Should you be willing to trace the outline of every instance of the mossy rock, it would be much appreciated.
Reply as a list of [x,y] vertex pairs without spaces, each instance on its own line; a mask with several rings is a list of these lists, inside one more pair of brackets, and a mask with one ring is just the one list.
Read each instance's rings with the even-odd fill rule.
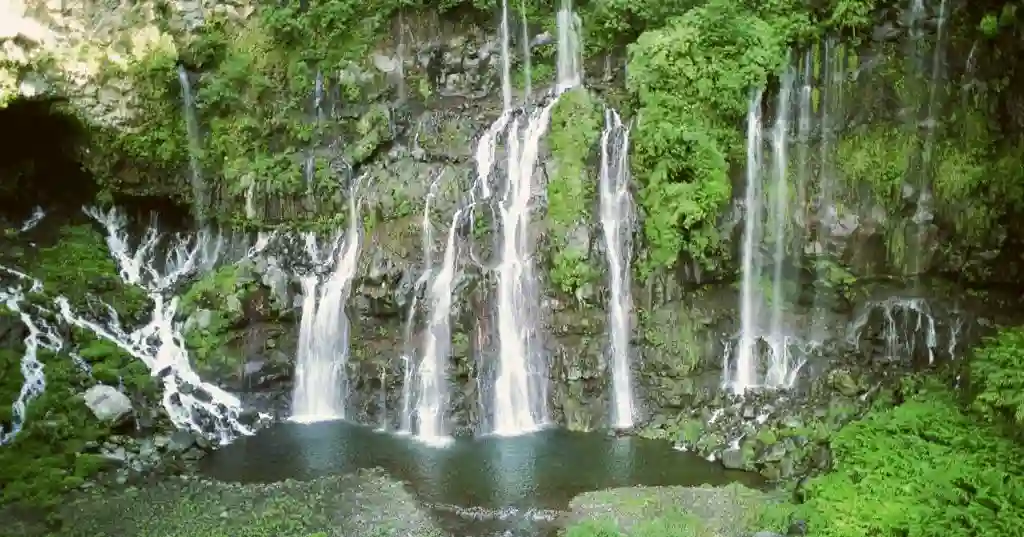
[[736,484],[723,487],[704,486],[700,487],[635,487],[611,489],[585,493],[573,499],[570,505],[573,522],[565,533],[567,537],[601,537],[624,536],[665,537],[737,537],[747,534],[757,522],[756,513],[761,512],[763,506],[774,500],[770,495]]

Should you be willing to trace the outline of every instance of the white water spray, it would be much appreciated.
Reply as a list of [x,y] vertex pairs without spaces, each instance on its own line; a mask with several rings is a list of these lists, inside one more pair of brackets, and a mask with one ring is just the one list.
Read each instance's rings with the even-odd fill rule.
[[[291,420],[305,423],[345,418],[345,396],[347,392],[347,376],[346,372],[349,341],[349,320],[344,310],[355,274],[360,246],[360,219],[357,196],[358,179],[349,193],[349,206],[350,218],[347,231],[336,258],[334,270],[325,283],[316,304],[312,321],[307,324],[307,314],[313,311],[308,294],[304,298],[302,327],[300,326],[300,342]],[[304,292],[313,291],[314,285],[303,279]]]

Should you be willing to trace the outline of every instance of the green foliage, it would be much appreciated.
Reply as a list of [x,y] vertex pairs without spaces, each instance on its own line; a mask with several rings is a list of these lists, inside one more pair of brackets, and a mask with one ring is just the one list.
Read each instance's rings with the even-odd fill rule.
[[556,233],[564,233],[587,217],[594,198],[595,182],[587,166],[590,156],[596,152],[602,129],[602,116],[600,107],[585,89],[577,88],[562,95],[552,110],[548,141],[554,166],[547,185],[549,229]]
[[[91,376],[81,370],[68,354],[40,350],[38,357],[43,364],[47,386],[44,393],[29,404],[24,428],[11,445],[0,448],[0,483],[4,483],[3,500],[42,504],[54,503],[59,493],[76,487],[102,466],[102,459],[83,452],[88,442],[100,439],[108,433],[110,424],[99,423],[85,405],[80,395],[93,384],[122,385],[136,400],[153,399],[155,386],[145,365],[113,344],[81,329],[73,328],[69,340],[74,343],[77,353],[92,369]],[[75,308],[89,308],[97,305],[87,297],[88,292],[113,307],[124,322],[131,322],[141,314],[147,300],[143,291],[122,284],[113,261],[108,254],[101,235],[87,224],[62,228],[55,244],[41,247],[15,261],[44,283],[43,291],[29,298],[52,308],[53,296],[64,295]],[[0,401],[14,401],[23,381],[19,365],[25,348],[20,343],[13,348],[0,350]],[[0,422],[10,421],[10,407],[0,408]]]
[[761,524],[781,531],[792,517],[806,521],[810,537],[858,537],[866,535],[882,537],[1017,536],[1024,525],[1024,446],[1005,434],[1020,427],[1024,404],[1019,394],[1024,384],[1020,357],[1024,354],[1024,330],[1018,327],[1000,332],[976,349],[970,363],[970,406],[963,408],[961,396],[934,375],[905,378],[898,390],[906,400],[896,407],[876,403],[864,419],[849,424],[832,437],[833,470],[808,482],[805,488],[806,502],[797,506],[785,504],[767,509],[761,516]]
[[132,89],[133,101],[124,105],[133,114],[127,124],[108,127],[98,127],[93,133],[92,150],[86,154],[86,165],[95,176],[108,196],[115,193],[148,196],[164,196],[181,201],[190,199],[189,185],[186,173],[189,155],[188,140],[183,114],[181,90],[176,67],[177,57],[174,50],[155,49],[125,66],[108,66],[104,74],[109,80],[119,80],[118,84],[128,84]]
[[666,27],[644,33],[629,48],[629,75],[627,85],[639,104],[633,159],[634,173],[642,185],[638,199],[646,217],[644,228],[648,250],[642,271],[672,267],[681,253],[707,264],[719,243],[716,228],[718,212],[731,196],[727,158],[742,142],[737,128],[746,110],[751,89],[764,86],[769,76],[786,61],[786,36],[773,29],[772,24],[734,3],[714,0],[669,21]]
[[551,243],[552,261],[551,277],[554,284],[566,294],[571,294],[597,278],[597,270],[588,265],[588,252],[570,247],[567,237],[581,226],[586,226],[595,201],[595,179],[598,172],[587,165],[597,151],[602,127],[602,114],[599,105],[585,89],[579,88],[563,94],[552,111],[548,140],[553,162],[552,171],[548,178],[546,223],[548,228],[548,239]]
[[989,339],[986,344],[976,350],[969,364],[969,378],[974,396],[972,408],[993,421],[1008,420],[1024,426],[1024,330],[1018,328],[1002,330],[998,335]]
[[798,508],[795,516],[805,519],[814,537],[892,536],[1016,536],[1024,520],[1024,478],[1021,447],[1000,437],[997,431],[981,424],[961,411],[950,394],[923,395],[894,409],[872,413],[864,420],[847,426],[832,441],[836,466],[833,472],[811,482],[807,488],[808,501]]
[[840,171],[840,178],[852,189],[865,191],[877,201],[891,210],[897,209],[902,202],[901,191],[905,178],[909,175],[914,153],[917,147],[915,139],[899,128],[892,126],[876,126],[842,137],[839,143],[837,154],[837,165]]
[[[960,250],[985,243],[992,231],[1005,216],[1024,209],[1024,176],[1018,164],[1024,146],[1018,143],[1001,144],[994,140],[984,123],[969,115],[959,128],[963,131],[952,133],[949,138],[937,142],[931,149],[935,208],[940,221],[955,231],[956,248]],[[883,206],[889,214],[901,212],[909,202],[916,202],[916,198],[910,200],[904,199],[904,184],[913,177],[914,167],[929,148],[923,146],[915,134],[899,127],[881,124],[870,127],[842,138],[839,144],[837,163],[841,178],[856,198],[864,194]],[[890,247],[900,239],[890,235]],[[888,230],[897,233],[902,230]]]
[[55,244],[43,247],[17,261],[22,267],[31,267],[29,273],[43,281],[47,295],[61,295],[66,297],[73,306],[87,307],[92,303],[87,299],[90,295],[113,307],[124,320],[131,320],[141,314],[148,303],[145,292],[140,289],[125,285],[118,274],[116,264],[109,254],[102,235],[89,225],[77,225],[63,227]]

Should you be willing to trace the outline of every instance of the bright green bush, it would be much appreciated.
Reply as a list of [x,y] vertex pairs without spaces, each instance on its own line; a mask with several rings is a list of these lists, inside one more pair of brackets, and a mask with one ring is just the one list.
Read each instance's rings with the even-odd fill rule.
[[812,537],[1014,537],[1024,534],[1024,446],[1007,434],[1007,419],[1020,423],[1024,364],[1024,330],[1018,328],[1003,331],[977,348],[970,363],[973,399],[966,408],[960,394],[934,379],[903,384],[919,392],[895,408],[877,407],[862,420],[846,426],[830,441],[834,459],[832,472],[811,480],[805,488],[806,502],[798,506],[781,506],[784,515],[773,509],[764,518],[775,520],[774,529],[782,530],[790,516],[805,520]]
[[1016,328],[1002,331],[977,350],[970,364],[969,377],[974,398],[972,408],[990,420],[1007,419],[1018,425],[1024,425],[1024,330]]

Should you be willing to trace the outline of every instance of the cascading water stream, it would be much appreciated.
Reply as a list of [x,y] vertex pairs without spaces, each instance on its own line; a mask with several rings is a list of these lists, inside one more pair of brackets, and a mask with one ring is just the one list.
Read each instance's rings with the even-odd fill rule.
[[[537,430],[548,421],[546,364],[536,329],[538,297],[532,264],[531,239],[529,232],[530,207],[541,140],[548,128],[551,111],[561,93],[579,83],[579,42],[575,20],[570,11],[559,15],[559,78],[556,83],[555,97],[543,106],[529,111],[525,121],[509,109],[511,100],[506,100],[506,110],[492,128],[493,132],[508,123],[505,140],[506,164],[506,181],[504,193],[498,208],[501,231],[497,277],[498,364],[492,388],[490,412],[492,433],[499,435],[517,435]],[[493,171],[494,147],[478,147],[478,179],[489,178]],[[503,60],[508,58],[507,0],[503,4]],[[483,136],[479,144],[495,144],[497,137]],[[502,77],[508,77],[509,73],[506,67]],[[503,87],[511,83],[505,78]]]
[[770,387],[787,387],[790,373],[790,338],[783,325],[783,315],[785,307],[784,270],[788,261],[787,256],[788,239],[792,225],[792,215],[789,209],[790,190],[788,173],[789,161],[788,155],[790,114],[791,110],[790,102],[795,78],[793,70],[787,70],[781,77],[777,102],[775,123],[772,133],[772,189],[771,193],[772,209],[769,215],[769,220],[772,226],[771,239],[774,243],[772,263],[772,288],[768,339],[772,352],[764,384]]
[[741,393],[756,384],[756,370],[757,366],[756,351],[757,338],[754,331],[760,308],[755,260],[756,237],[757,225],[761,217],[761,194],[760,175],[762,155],[761,115],[762,91],[758,89],[751,98],[748,107],[746,127],[747,131],[746,188],[744,202],[745,209],[743,239],[741,253],[741,328],[740,339],[735,349],[736,356],[733,364],[726,363],[727,381],[731,390],[736,393]]
[[191,185],[193,192],[194,215],[197,221],[204,222],[208,205],[207,194],[200,163],[202,148],[202,141],[189,74],[183,65],[179,65],[177,70],[182,96],[183,115],[186,125]]
[[608,351],[612,374],[612,428],[627,429],[634,426],[635,413],[630,366],[630,313],[632,306],[630,287],[631,239],[634,212],[629,187],[630,176],[628,163],[629,129],[614,110],[608,108],[605,112],[605,126],[601,136],[600,193],[600,215],[609,274],[608,332],[609,336]]
[[[775,119],[771,134],[771,169],[765,169],[761,116],[761,95],[759,91],[751,100],[747,121],[747,159],[745,204],[746,208],[742,248],[741,331],[734,361],[727,370],[726,382],[736,394],[755,387],[786,388],[792,386],[804,361],[793,359],[793,350],[797,342],[785,321],[786,303],[786,268],[791,265],[790,252],[793,242],[795,214],[790,207],[790,196],[806,190],[806,185],[791,189],[789,148],[793,110],[791,103],[796,93],[798,103],[802,101],[795,89],[796,73],[790,68],[781,76],[775,111]],[[762,245],[770,246],[771,256],[770,260],[760,253]],[[800,116],[806,124],[805,111],[800,111]],[[804,123],[797,128],[809,128]]]
[[451,338],[451,322],[456,253],[456,234],[463,209],[455,212],[448,232],[445,251],[441,266],[431,283],[428,296],[429,305],[428,324],[423,336],[423,352],[417,369],[418,385],[416,396],[416,435],[418,439],[431,444],[444,444],[452,439],[448,436],[446,420],[448,393],[447,363],[449,358]]
[[556,14],[557,20],[558,44],[556,66],[557,86],[556,91],[560,93],[581,85],[583,76],[582,67],[582,48],[580,40],[580,19],[573,9],[572,0],[563,0],[561,7]]
[[[48,323],[41,328],[36,322],[23,308],[25,294],[22,288],[16,286],[0,287],[0,303],[10,312],[15,313],[28,331],[23,340],[25,349],[20,362],[20,371],[24,379],[18,395],[12,405],[11,429],[6,431],[0,426],[0,445],[10,443],[21,430],[25,420],[26,410],[29,403],[45,391],[46,381],[43,365],[38,356],[41,347],[55,352],[63,348],[63,341]],[[22,273],[0,266],[0,275],[8,274],[22,281],[32,281],[31,292],[39,292],[42,287],[41,283]],[[19,227],[18,232],[23,233],[32,229],[44,218],[45,214],[41,209],[37,208],[33,215]]]
[[432,202],[437,193],[438,185],[444,174],[440,173],[433,181],[426,197],[424,211],[421,223],[423,231],[421,247],[423,255],[423,268],[415,284],[404,327],[404,343],[405,347],[401,358],[403,363],[403,388],[401,398],[402,409],[400,416],[399,434],[412,434],[414,427],[414,385],[416,381],[415,349],[412,341],[415,328],[416,313],[419,302],[419,295],[430,279],[433,269],[433,225],[431,221],[431,214]]
[[[61,337],[56,325],[47,319],[78,327],[112,343],[147,366],[163,387],[162,404],[172,422],[178,427],[188,429],[221,443],[227,443],[240,434],[253,434],[253,427],[242,422],[242,406],[237,398],[213,385],[203,382],[191,368],[181,332],[182,323],[175,319],[178,302],[172,291],[181,281],[199,272],[211,269],[222,255],[223,239],[208,232],[173,236],[166,246],[166,254],[158,258],[158,253],[165,241],[155,228],[149,228],[134,251],[130,246],[125,217],[113,209],[106,213],[86,208],[86,214],[98,221],[106,231],[106,242],[123,281],[144,290],[152,303],[151,317],[146,324],[132,329],[124,327],[113,308],[105,304],[106,318],[99,320],[77,313],[65,297],[57,296],[51,307],[37,301],[30,305],[22,301],[25,283],[35,292],[45,292],[44,284],[28,275],[2,266],[0,271],[17,279],[20,285],[6,287],[0,294],[5,306],[17,313],[28,330],[22,364],[26,385],[15,404],[15,430],[23,424],[25,405],[46,387],[39,355],[41,348],[56,353],[64,351],[83,369],[88,370],[88,366]],[[42,218],[38,210],[31,220],[21,227],[26,232]],[[16,430],[2,435],[4,443],[12,439]]]
[[[310,300],[309,295],[304,296],[303,317],[300,328],[300,343],[292,408],[292,420],[305,423],[345,418],[345,396],[347,392],[347,365],[349,338],[349,320],[344,310],[355,274],[360,246],[360,219],[357,196],[358,178],[349,192],[349,221],[348,228],[337,254],[334,269],[322,288],[312,321],[307,324],[307,314],[315,311],[312,306],[307,307]],[[304,292],[313,290],[315,286],[303,280]]]

